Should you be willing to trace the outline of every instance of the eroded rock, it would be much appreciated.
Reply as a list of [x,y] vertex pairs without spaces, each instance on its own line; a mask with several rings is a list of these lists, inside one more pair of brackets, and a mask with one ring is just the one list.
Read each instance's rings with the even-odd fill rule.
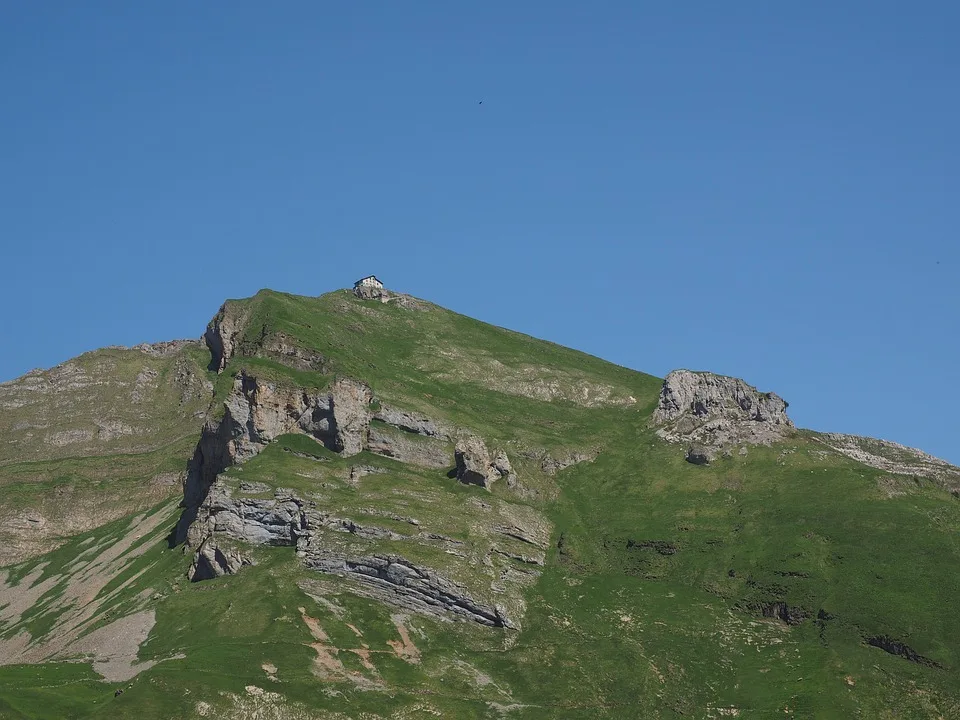
[[449,443],[445,440],[427,435],[420,437],[412,437],[407,433],[389,427],[372,424],[369,429],[367,448],[370,452],[411,464],[431,468],[449,468],[451,459]]
[[573,451],[564,453],[547,453],[542,457],[540,465],[542,471],[548,475],[552,476],[567,468],[582,462],[593,462],[600,454],[596,451],[591,452]]
[[215,538],[210,537],[201,544],[194,556],[194,560],[188,572],[188,577],[193,583],[238,572],[242,566],[253,564],[252,560],[244,555],[237,548],[221,547]]
[[224,414],[220,420],[208,420],[204,427],[188,471],[184,492],[184,511],[176,532],[176,541],[187,540],[191,546],[197,547],[206,535],[192,526],[200,507],[217,476],[227,468],[256,455],[271,441],[285,433],[302,433],[310,435],[330,449],[345,456],[357,455],[366,445],[369,416],[368,407],[373,395],[369,387],[354,380],[343,378],[336,380],[326,392],[312,393],[263,381],[242,371],[235,379],[232,392],[224,403]]
[[449,439],[450,434],[449,430],[440,427],[431,419],[421,415],[383,405],[380,409],[373,414],[373,419],[386,423],[407,432],[425,436]]
[[208,369],[221,373],[234,353],[235,347],[244,329],[246,322],[246,313],[240,304],[228,301],[224,303],[208,325],[204,334],[204,339],[211,353],[211,361]]
[[920,450],[889,441],[837,433],[816,433],[816,439],[835,451],[865,465],[896,474],[927,478],[951,491],[960,488],[960,468]]
[[502,478],[508,478],[513,475],[512,468],[505,453],[501,451],[492,459],[489,450],[481,438],[474,436],[467,436],[458,440],[455,449],[456,478],[462,482],[468,484],[474,484],[489,489],[492,483]]
[[304,560],[306,566],[322,572],[353,577],[366,586],[371,596],[397,606],[430,614],[447,613],[488,626],[510,628],[515,626],[504,614],[502,608],[477,601],[461,586],[443,577],[431,569],[417,565],[402,557],[394,555],[349,556],[322,550],[307,554]]
[[739,379],[703,372],[677,370],[670,373],[664,381],[653,420],[660,426],[657,434],[669,441],[687,443],[704,451],[697,453],[697,457],[709,459],[709,454],[723,446],[749,444],[770,444],[787,437],[795,427],[786,413],[787,403],[775,393],[763,393]]
[[715,457],[715,452],[700,445],[695,445],[688,448],[685,459],[692,464],[701,465],[708,465]]

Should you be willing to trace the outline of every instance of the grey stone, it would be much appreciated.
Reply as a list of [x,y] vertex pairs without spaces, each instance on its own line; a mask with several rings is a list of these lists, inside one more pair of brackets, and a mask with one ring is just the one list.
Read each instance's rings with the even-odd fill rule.
[[372,424],[369,429],[367,448],[370,452],[395,459],[402,462],[429,468],[449,468],[451,459],[449,443],[437,437],[428,436],[413,437],[398,430]]
[[188,573],[188,579],[194,582],[211,579],[225,575],[234,574],[239,571],[241,567],[254,564],[253,560],[233,548],[221,548],[214,538],[210,538],[198,548]]
[[443,577],[431,569],[417,565],[402,557],[394,555],[349,556],[324,549],[305,553],[304,562],[307,567],[321,572],[353,577],[365,586],[369,595],[390,604],[416,611],[436,615],[448,614],[489,626],[511,628],[515,625],[505,616],[503,608],[478,602],[461,586]]
[[222,372],[227,363],[234,354],[235,346],[246,324],[246,313],[236,303],[226,302],[220,309],[208,325],[204,335],[204,339],[211,353],[210,370],[214,370],[218,373]]
[[408,432],[425,436],[449,438],[448,432],[439,428],[435,422],[429,418],[386,406],[381,406],[380,410],[373,414],[373,418]]
[[726,446],[756,444],[769,445],[791,435],[795,426],[786,414],[787,403],[775,393],[763,393],[739,379],[722,376],[711,373],[677,370],[670,373],[664,381],[653,419],[659,426],[658,435],[671,442],[691,444],[711,451]]
[[364,300],[376,300],[387,301],[384,299],[389,297],[389,293],[385,289],[371,286],[356,286],[353,290],[355,296]]
[[701,465],[708,465],[715,457],[714,453],[703,446],[696,445],[688,448],[686,455],[686,460],[692,464]]
[[501,451],[492,460],[489,451],[482,439],[476,436],[467,436],[458,440],[455,449],[456,478],[466,484],[474,484],[489,489],[493,482],[502,478],[509,478],[513,475],[512,468],[506,454]]

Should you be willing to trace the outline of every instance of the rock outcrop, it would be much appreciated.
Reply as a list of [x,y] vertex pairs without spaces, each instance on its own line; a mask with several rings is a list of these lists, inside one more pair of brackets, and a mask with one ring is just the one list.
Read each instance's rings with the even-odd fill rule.
[[381,300],[385,302],[385,298],[389,298],[389,292],[384,289],[379,287],[362,285],[354,288],[353,291],[356,297],[365,300]]
[[247,318],[242,306],[235,302],[225,302],[208,325],[204,334],[204,339],[211,353],[211,360],[209,369],[220,373],[234,354],[235,347],[245,327]]
[[567,468],[582,462],[592,462],[599,456],[599,451],[593,451],[588,453],[577,451],[570,451],[565,453],[545,453],[541,459],[540,466],[542,471],[548,475],[552,476]]
[[224,403],[223,416],[219,421],[210,419],[205,425],[189,468],[184,491],[184,512],[176,533],[178,542],[186,539],[191,546],[197,546],[202,539],[191,526],[201,505],[216,477],[228,467],[255,456],[273,439],[285,433],[304,433],[312,436],[332,451],[351,456],[361,452],[366,443],[372,392],[365,384],[346,378],[337,379],[326,392],[310,393],[298,388],[284,387],[242,372],[235,379],[232,391]]
[[[359,524],[354,520],[325,513],[312,501],[303,499],[289,491],[277,490],[273,498],[250,498],[233,492],[221,482],[215,482],[204,500],[192,528],[201,537],[188,575],[191,580],[200,581],[234,573],[253,562],[233,541],[257,545],[294,546],[306,567],[325,573],[351,577],[363,584],[367,595],[403,608],[435,615],[448,614],[488,626],[515,627],[503,608],[479,602],[463,587],[430,568],[415,563],[399,555],[356,555],[324,543],[319,533],[326,530],[348,534],[364,540],[403,540],[412,538],[384,528]],[[540,548],[543,544],[541,529],[534,522],[529,530],[514,526],[496,531]],[[543,565],[542,552],[531,558],[514,554],[508,556],[536,565]],[[428,542],[440,537],[426,532],[423,536]],[[419,523],[411,523],[411,530],[420,533]]]
[[[536,581],[549,539],[540,526],[548,527],[536,512],[528,519],[522,510],[484,504],[490,522],[481,525],[491,538],[482,561],[492,592],[504,605],[483,601],[445,573],[414,560],[418,553],[386,554],[381,544],[364,551],[364,543],[397,543],[399,548],[427,547],[466,560],[464,541],[420,528],[419,521],[408,519],[409,533],[378,525],[375,511],[363,511],[358,520],[318,504],[319,497],[271,487],[258,479],[240,480],[224,471],[259,454],[268,444],[287,433],[307,434],[332,451],[349,458],[365,450],[411,465],[436,469],[448,468],[455,461],[459,480],[489,488],[497,479],[516,478],[506,452],[491,452],[480,437],[465,437],[453,448],[458,431],[416,413],[376,403],[370,387],[351,378],[338,378],[321,391],[285,385],[243,369],[238,372],[217,416],[210,417],[204,427],[185,481],[184,508],[175,537],[194,553],[189,578],[195,582],[234,573],[254,562],[250,548],[262,545],[294,547],[305,566],[321,572],[353,578],[362,593],[409,610],[445,617],[455,617],[494,627],[516,627],[524,605],[520,590]],[[226,307],[210,326],[208,340],[216,369],[223,370],[230,357],[249,354],[238,338],[237,321]],[[256,347],[269,347],[295,360],[304,358],[296,346],[269,346],[261,336]],[[356,486],[367,472],[384,472],[376,467],[354,466],[347,481]],[[469,585],[485,597],[486,587]],[[307,453],[294,453],[308,459],[317,459]]]
[[236,548],[222,547],[215,537],[208,537],[200,546],[195,554],[193,563],[188,571],[188,578],[195,582],[236,573],[244,566],[254,564],[251,560]]
[[700,445],[695,445],[688,448],[685,459],[692,464],[701,465],[709,464],[715,457],[715,452]]
[[370,595],[385,602],[415,611],[432,614],[447,613],[488,626],[512,628],[514,624],[503,614],[503,608],[488,605],[477,601],[461,586],[445,578],[428,568],[419,566],[400,556],[394,555],[374,555],[351,557],[325,551],[307,552],[304,560],[306,566],[321,572],[353,577],[366,586]]
[[286,366],[299,370],[317,372],[323,374],[329,373],[329,365],[327,360],[321,353],[302,347],[292,338],[282,333],[274,333],[265,337],[252,352],[253,356],[274,360]]
[[378,300],[382,303],[392,303],[397,306],[407,309],[422,311],[429,309],[429,304],[412,296],[402,293],[395,292],[382,288],[360,286],[353,289],[354,295],[360,299],[365,300]]
[[815,438],[833,450],[865,465],[899,475],[908,475],[930,479],[948,490],[960,490],[960,468],[917,449],[889,441],[837,433],[816,433]]
[[500,450],[492,459],[490,452],[482,439],[476,436],[466,436],[457,442],[455,450],[456,477],[462,483],[478,485],[487,489],[497,480],[513,476],[513,470],[506,454]]
[[269,332],[267,327],[249,328],[249,309],[239,303],[228,301],[220,309],[208,325],[203,338],[211,354],[209,369],[221,373],[233,356],[240,355],[269,359],[294,369],[325,374],[329,372],[329,365],[325,357],[317,351],[302,347],[296,340],[281,332]]
[[449,439],[451,435],[451,429],[442,427],[434,421],[426,417],[383,405],[373,415],[373,419],[386,423],[407,432],[430,437],[437,437],[445,439]]
[[449,468],[451,457],[449,442],[441,438],[430,436],[419,437],[390,426],[375,423],[370,425],[367,448],[370,452],[406,463],[429,468]]
[[736,444],[771,444],[789,435],[795,427],[786,413],[787,403],[775,393],[763,393],[739,379],[703,372],[677,370],[670,373],[664,381],[653,420],[660,426],[657,434],[669,441],[687,444],[698,451],[691,462],[708,462],[714,450]]

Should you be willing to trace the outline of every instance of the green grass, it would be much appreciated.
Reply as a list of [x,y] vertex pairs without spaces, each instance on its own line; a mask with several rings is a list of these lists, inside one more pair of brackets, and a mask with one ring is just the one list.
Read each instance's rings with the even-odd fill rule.
[[[444,471],[418,468],[367,453],[345,460],[304,435],[284,435],[224,479],[239,494],[241,481],[285,489],[312,500],[325,512],[411,536],[423,529],[464,542],[467,559],[407,539],[360,542],[349,534],[324,531],[325,544],[354,543],[362,552],[401,553],[466,584],[477,597],[495,601],[482,559],[493,537],[476,515],[479,501],[496,513],[531,513],[549,520],[553,533],[540,579],[524,593],[526,608],[520,632],[412,615],[404,621],[420,653],[420,664],[408,663],[389,649],[399,638],[392,608],[352,593],[350,582],[305,571],[292,548],[251,548],[256,564],[237,575],[191,585],[184,577],[190,558],[166,545],[163,531],[141,541],[152,544],[102,590],[104,597],[135,576],[109,603],[105,620],[133,611],[144,588],[154,589],[157,621],[140,658],[162,661],[128,683],[119,698],[82,663],[0,667],[0,718],[160,718],[196,716],[198,703],[208,703],[212,716],[245,717],[250,685],[283,695],[276,717],[300,717],[603,718],[723,718],[828,718],[960,718],[960,539],[960,501],[930,481],[895,478],[828,451],[809,432],[700,467],[683,461],[683,448],[660,441],[648,424],[661,381],[564,348],[431,307],[422,311],[357,300],[345,292],[307,299],[266,291],[232,306],[248,314],[240,355],[216,381],[220,403],[240,368],[273,381],[320,392],[336,374],[367,381],[379,400],[482,435],[491,446],[506,448],[524,486],[516,490],[497,482],[491,491],[461,485]],[[279,331],[327,359],[328,376],[293,369],[255,356],[257,339]],[[45,471],[51,489],[76,475],[114,467],[103,483],[136,482],[153,460],[127,456],[73,461]],[[119,538],[129,519],[74,537],[54,553],[10,569],[14,581],[45,560],[44,578],[63,572],[89,539]],[[614,403],[589,407],[560,398],[548,403],[521,382],[530,365],[541,365],[562,397],[576,397],[577,387],[608,388]],[[300,606],[323,627],[345,675],[325,678],[316,675],[314,641],[298,610]],[[599,456],[549,477],[538,470],[541,453],[599,449]],[[877,635],[898,640],[931,662],[923,665],[866,644]],[[38,636],[54,622],[41,606],[23,621]],[[789,607],[796,625],[763,615],[778,602]],[[385,470],[351,483],[348,470],[359,463]],[[367,644],[376,671],[369,671],[353,651]],[[494,541],[518,553],[530,550],[501,536]],[[157,451],[159,465],[182,455]],[[176,515],[168,503],[155,509],[169,514],[168,530]],[[276,667],[276,682],[260,667],[266,662]]]

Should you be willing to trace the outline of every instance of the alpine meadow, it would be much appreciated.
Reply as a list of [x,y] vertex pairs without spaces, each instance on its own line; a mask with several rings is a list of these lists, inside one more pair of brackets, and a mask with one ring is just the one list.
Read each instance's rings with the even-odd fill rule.
[[960,592],[960,469],[901,444],[795,428],[785,400],[744,380],[684,369],[655,378],[558,345],[477,321],[374,283],[311,298],[264,290],[250,298],[225,302],[200,339],[98,350],[0,386],[0,717],[32,720],[209,718],[281,720],[365,718],[558,719],[621,718],[960,718],[960,617],[952,609]]

